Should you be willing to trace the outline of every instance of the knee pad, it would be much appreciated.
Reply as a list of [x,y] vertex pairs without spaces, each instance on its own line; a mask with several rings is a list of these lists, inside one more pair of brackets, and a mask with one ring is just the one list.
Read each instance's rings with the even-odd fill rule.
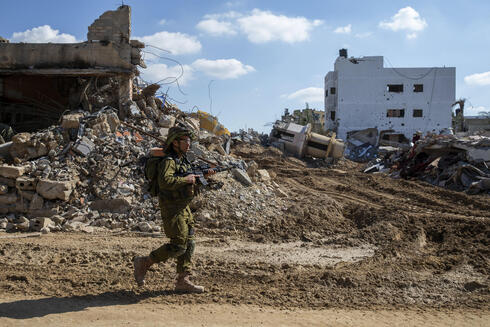
[[178,257],[182,255],[187,251],[187,247],[185,245],[167,244],[167,249],[171,255],[171,257]]

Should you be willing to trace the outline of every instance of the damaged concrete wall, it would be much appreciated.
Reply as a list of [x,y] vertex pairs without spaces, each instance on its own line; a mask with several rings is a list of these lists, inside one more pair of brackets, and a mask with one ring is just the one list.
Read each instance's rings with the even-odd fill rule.
[[128,43],[130,39],[131,27],[130,20],[131,22],[131,10],[129,6],[123,5],[115,11],[106,11],[88,27],[87,40],[89,41],[112,41],[118,43]]
[[380,131],[391,130],[402,133],[409,139],[417,130],[439,133],[441,130],[451,128],[451,106],[455,98],[455,67],[409,68],[383,68],[383,56],[352,58],[339,56],[335,63],[335,71],[327,74],[325,81],[325,103],[327,123],[327,128],[336,129],[340,138],[345,139],[347,132],[369,128],[376,128]]
[[67,109],[83,109],[88,111],[107,105],[118,107],[125,113],[132,99],[132,79],[138,74],[137,65],[145,67],[141,57],[141,50],[145,44],[136,40],[130,40],[131,26],[131,8],[123,4],[117,10],[105,12],[88,27],[87,42],[71,44],[35,43],[0,43],[0,115],[3,123],[11,125],[19,131],[36,130],[30,127],[15,125],[22,119],[12,119],[12,113],[21,110],[23,114],[37,117],[41,123],[50,115],[46,122],[38,125],[37,129],[49,126]]
[[107,72],[131,73],[134,67],[131,63],[131,47],[129,44],[97,43],[57,44],[1,43],[0,46],[0,73],[48,74],[66,74],[81,75],[84,71],[67,71],[72,69],[86,70],[91,69],[95,71],[85,73],[92,74]]

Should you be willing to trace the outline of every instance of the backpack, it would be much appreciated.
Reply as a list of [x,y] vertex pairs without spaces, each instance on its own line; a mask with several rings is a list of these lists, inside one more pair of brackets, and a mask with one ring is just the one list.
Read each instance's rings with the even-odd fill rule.
[[144,167],[144,174],[148,182],[147,190],[150,194],[150,195],[154,197],[159,195],[158,175],[159,171],[159,166],[160,162],[166,158],[164,157],[155,156],[147,157]]

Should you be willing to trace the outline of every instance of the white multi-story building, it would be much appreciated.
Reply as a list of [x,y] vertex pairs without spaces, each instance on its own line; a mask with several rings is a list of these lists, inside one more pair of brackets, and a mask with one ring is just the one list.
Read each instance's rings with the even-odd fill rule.
[[345,140],[349,132],[375,128],[378,132],[378,137],[393,140],[411,139],[415,131],[438,133],[445,129],[451,128],[451,107],[455,100],[455,67],[407,68],[384,68],[382,56],[372,56],[356,58],[347,58],[347,49],[341,49],[339,57],[335,60],[334,71],[329,71],[325,78],[325,96],[326,128],[337,132],[338,137]]

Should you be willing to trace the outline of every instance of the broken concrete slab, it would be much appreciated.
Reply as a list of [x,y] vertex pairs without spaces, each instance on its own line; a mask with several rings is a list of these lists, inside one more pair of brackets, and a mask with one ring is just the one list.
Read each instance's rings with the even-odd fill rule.
[[73,181],[56,181],[44,179],[40,179],[36,187],[37,193],[41,195],[43,198],[51,200],[59,199],[64,201],[68,200],[71,193],[72,193]]
[[25,191],[29,191],[34,190],[36,189],[37,181],[35,178],[26,177],[22,176],[23,177],[18,177],[15,181],[15,186],[18,190]]
[[16,178],[22,176],[25,172],[25,167],[21,166],[1,165],[0,168],[0,176],[7,178]]
[[253,183],[247,173],[247,172],[241,169],[237,168],[233,168],[231,171],[234,177],[245,186],[249,186],[253,185]]

